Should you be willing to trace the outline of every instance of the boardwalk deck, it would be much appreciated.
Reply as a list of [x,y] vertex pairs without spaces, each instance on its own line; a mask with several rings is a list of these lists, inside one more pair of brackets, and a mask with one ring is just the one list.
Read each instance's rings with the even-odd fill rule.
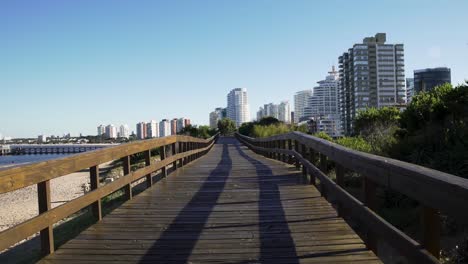
[[253,153],[233,138],[221,138],[207,155],[174,173],[124,204],[97,223],[44,259],[43,263],[157,263],[212,263],[216,262],[231,263],[380,263],[377,257],[365,247],[363,242],[320,194],[314,186],[300,184],[300,173],[292,167],[274,160],[270,160]]

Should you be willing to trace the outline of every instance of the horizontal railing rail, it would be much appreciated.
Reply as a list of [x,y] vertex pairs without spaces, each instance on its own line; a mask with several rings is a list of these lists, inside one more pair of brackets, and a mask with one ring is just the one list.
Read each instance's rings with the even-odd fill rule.
[[[54,252],[53,224],[89,206],[96,220],[102,220],[101,199],[123,188],[127,199],[132,199],[132,188],[131,184],[146,177],[146,186],[150,187],[152,183],[152,173],[160,170],[162,178],[167,176],[167,166],[172,165],[175,170],[207,153],[218,138],[218,134],[208,139],[202,139],[179,135],[146,140],[130,143],[70,156],[63,158],[8,169],[0,170],[0,194],[9,192],[37,184],[39,211],[38,215],[22,223],[0,232],[0,251],[8,248],[20,241],[40,231],[42,254],[49,254]],[[91,188],[90,192],[54,208],[51,208],[50,194],[51,196],[50,180],[79,171],[89,168],[90,174],[90,182]],[[121,160],[123,169],[123,176],[107,184],[100,186],[99,165],[113,160]],[[132,171],[130,156],[139,153],[144,153],[145,167]],[[153,163],[151,159],[151,152],[154,148],[159,150],[160,160]],[[166,153],[169,148],[172,153]]]
[[[338,214],[363,222],[369,231],[366,237],[365,242],[370,249],[377,253],[377,239],[382,239],[414,263],[437,263],[440,252],[440,217],[439,212],[464,220],[468,219],[468,180],[452,175],[413,164],[388,158],[352,150],[329,141],[299,132],[293,132],[266,138],[252,138],[239,134],[235,135],[240,141],[259,154],[285,162],[295,162],[298,168],[302,165],[304,177],[310,176],[310,184],[316,184],[315,179],[320,180],[320,191],[324,197],[337,205]],[[377,186],[391,189],[407,196],[419,202],[422,206],[422,242],[419,243],[386,221],[376,213],[376,190]],[[354,171],[363,176],[363,203],[344,190],[344,180],[345,170]],[[326,175],[328,161],[335,162],[336,182],[332,180]],[[314,163],[317,156],[319,161],[318,169]]]

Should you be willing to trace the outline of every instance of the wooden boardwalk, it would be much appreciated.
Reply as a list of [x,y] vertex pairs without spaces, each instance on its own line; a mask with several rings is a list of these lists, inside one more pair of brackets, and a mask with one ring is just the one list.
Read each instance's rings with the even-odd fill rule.
[[233,138],[221,138],[207,155],[180,169],[118,208],[75,238],[59,248],[56,252],[43,259],[44,263],[219,263],[380,263],[377,257],[365,247],[363,242],[320,194],[314,186],[300,183],[301,174],[295,168],[253,153]]

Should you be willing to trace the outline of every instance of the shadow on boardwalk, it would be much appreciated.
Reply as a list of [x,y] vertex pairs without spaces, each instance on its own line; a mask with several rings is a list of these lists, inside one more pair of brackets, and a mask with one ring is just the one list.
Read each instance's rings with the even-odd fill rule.
[[[209,175],[203,184],[181,211],[160,237],[148,251],[148,252],[141,260],[141,262],[147,262],[152,260],[152,255],[157,255],[167,253],[167,246],[164,245],[166,241],[180,235],[180,228],[187,224],[191,232],[185,234],[187,238],[182,240],[179,246],[175,245],[171,248],[177,251],[177,258],[180,263],[185,263],[187,262],[199,238],[210,215],[217,203],[217,201],[224,189],[227,180],[232,169],[232,162],[228,148],[228,144],[233,144],[234,140],[227,138],[220,138],[216,144],[223,144],[222,150],[221,159],[217,166]],[[192,208],[202,204],[204,211],[197,211],[195,216]],[[191,221],[196,217],[196,222]],[[209,194],[205,193],[209,191]]]
[[[245,159],[255,167],[258,179],[257,183],[260,191],[259,196],[258,208],[259,216],[259,225],[261,249],[260,256],[260,263],[268,263],[277,258],[287,259],[288,263],[299,263],[294,241],[292,237],[281,201],[278,183],[274,181],[268,182],[268,181],[282,176],[273,176],[273,173],[270,167],[246,154],[237,143],[236,148],[240,156]],[[275,220],[274,224],[276,228],[281,230],[281,236],[277,242],[269,239],[271,225],[273,223],[263,224],[262,223],[270,221],[272,215],[267,213],[273,208],[275,215]],[[279,252],[275,253],[267,249],[282,247],[284,249]]]

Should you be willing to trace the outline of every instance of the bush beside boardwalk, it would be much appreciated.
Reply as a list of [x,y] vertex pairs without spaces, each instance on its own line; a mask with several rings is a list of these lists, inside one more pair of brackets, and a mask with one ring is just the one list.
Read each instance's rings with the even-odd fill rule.
[[[468,83],[455,87],[449,84],[442,85],[429,92],[424,92],[415,96],[404,112],[396,108],[387,107],[378,109],[372,108],[359,112],[354,124],[355,130],[353,136],[334,139],[324,133],[319,133],[314,135],[352,149],[405,161],[463,177],[468,179]],[[379,214],[395,226],[417,239],[420,235],[416,231],[419,224],[418,203],[401,194],[389,190],[379,189]],[[468,227],[463,223],[458,223],[453,219],[442,216],[442,254],[441,262],[446,263],[468,263]],[[294,131],[295,127],[286,125],[271,119],[262,121],[247,123],[239,128],[239,133],[253,137],[267,137]],[[360,176],[355,173],[348,173],[345,179],[346,189],[352,194],[359,198],[361,181]],[[334,172],[333,163],[329,163],[329,177],[334,178]]]

